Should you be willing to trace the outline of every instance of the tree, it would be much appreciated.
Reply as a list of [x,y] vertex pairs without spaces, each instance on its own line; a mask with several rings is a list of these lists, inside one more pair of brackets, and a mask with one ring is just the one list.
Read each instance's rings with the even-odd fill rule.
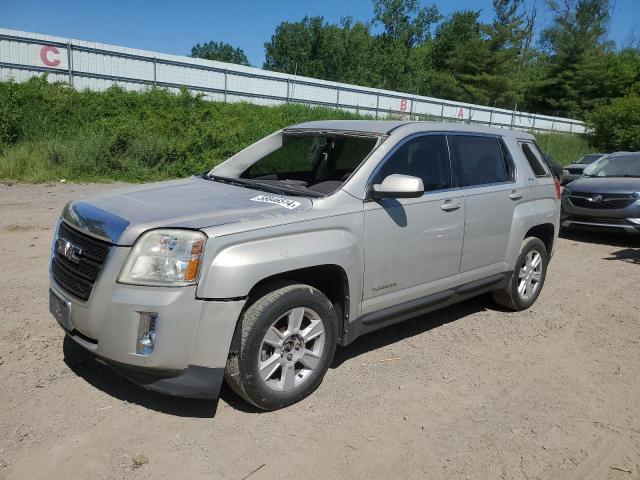
[[373,53],[378,77],[381,82],[380,87],[414,92],[419,91],[423,70],[412,53],[431,39],[431,28],[441,17],[435,4],[427,8],[420,6],[419,0],[374,0],[374,12],[373,25],[382,25],[384,29],[382,34],[375,38]]
[[374,24],[382,24],[384,28],[383,37],[395,42],[400,42],[405,48],[410,49],[430,38],[430,26],[442,18],[436,6],[427,7],[420,7],[419,0],[374,0]]
[[190,57],[199,58],[237,64],[239,65],[250,66],[248,59],[244,51],[238,47],[234,47],[228,43],[222,42],[209,41],[203,44],[198,43],[192,47]]
[[265,69],[329,80],[352,83],[366,86],[371,85],[373,80],[371,58],[372,40],[368,25],[361,22],[355,22],[349,17],[343,18],[338,26],[326,23],[322,17],[304,17],[300,22],[283,22],[277,26],[276,30],[269,42],[265,43]]
[[425,72],[425,90],[432,95],[454,100],[511,108],[515,103],[522,102],[525,82],[519,80],[528,65],[529,49],[532,35],[534,14],[528,14],[524,9],[523,0],[493,0],[495,18],[489,25],[479,21],[480,11],[457,11],[439,24],[427,50],[430,57]]
[[[323,17],[304,17],[301,21],[281,23],[265,46],[266,56],[264,68],[294,74],[474,103],[509,108],[517,104],[521,110],[581,118],[590,111],[630,92],[634,84],[640,83],[640,51],[632,37],[625,48],[617,49],[606,37],[610,12],[610,0],[547,0],[553,15],[552,22],[543,29],[538,42],[534,39],[536,12],[533,0],[492,0],[493,18],[487,22],[480,21],[480,11],[456,11],[443,19],[435,6],[423,7],[419,0],[373,0],[373,16],[371,23],[355,22],[349,16],[338,23],[327,23]],[[375,27],[380,33],[371,33]]]
[[309,17],[305,16],[300,22],[283,22],[278,25],[275,32],[270,41],[265,43],[265,60],[263,68],[270,70],[293,74],[323,78],[325,68],[321,61],[323,37],[325,26],[324,17]]
[[483,34],[482,25],[479,21],[480,11],[462,11],[453,13],[450,18],[442,22],[436,30],[430,50],[430,71],[427,78],[428,89],[432,95],[454,100],[488,104],[491,99],[486,89],[493,76],[489,69],[490,57],[490,51],[488,42]]
[[623,150],[636,151],[640,150],[640,86],[628,95],[614,99],[610,104],[597,107],[586,116],[587,124],[592,132],[590,140],[593,145],[604,151],[618,151]]
[[554,14],[553,24],[542,32],[541,40],[548,57],[545,77],[532,104],[540,111],[550,114],[557,113],[564,116],[581,116],[603,100],[602,93],[599,89],[599,80],[605,55],[613,46],[605,40],[610,14],[609,0],[565,0],[561,7],[555,0],[549,0],[549,6]]

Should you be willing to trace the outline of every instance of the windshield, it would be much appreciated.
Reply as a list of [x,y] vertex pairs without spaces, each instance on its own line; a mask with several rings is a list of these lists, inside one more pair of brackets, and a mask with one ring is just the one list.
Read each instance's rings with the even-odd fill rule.
[[628,154],[626,155],[612,155],[606,156],[588,166],[584,172],[584,176],[605,177],[640,177],[640,154]]
[[602,154],[589,154],[584,156],[579,160],[578,160],[577,164],[590,164],[597,160],[603,156]]
[[373,137],[321,134],[284,134],[282,146],[257,160],[240,175],[239,180],[248,180],[257,185],[269,185],[294,191],[300,195],[309,190],[313,196],[330,194],[337,190],[373,149],[377,142],[377,138]]

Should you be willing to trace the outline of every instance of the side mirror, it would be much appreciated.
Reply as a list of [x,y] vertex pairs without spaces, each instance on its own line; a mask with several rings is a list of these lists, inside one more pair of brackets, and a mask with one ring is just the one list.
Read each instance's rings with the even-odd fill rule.
[[370,193],[370,197],[375,199],[392,198],[417,198],[422,196],[424,192],[424,187],[422,179],[412,176],[400,174],[393,174],[385,177],[381,184],[374,184]]

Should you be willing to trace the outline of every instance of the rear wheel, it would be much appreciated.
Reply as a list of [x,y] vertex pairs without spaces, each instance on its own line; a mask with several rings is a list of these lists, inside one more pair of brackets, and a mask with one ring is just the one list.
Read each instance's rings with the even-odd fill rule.
[[247,309],[242,319],[239,353],[228,360],[225,377],[232,389],[250,403],[262,409],[273,410],[292,404],[306,397],[318,387],[333,357],[337,341],[337,325],[335,312],[329,300],[318,290],[307,285],[291,284],[273,290],[260,298]]
[[529,237],[524,240],[516,263],[516,267],[504,288],[493,292],[493,298],[500,306],[516,311],[527,309],[537,300],[545,281],[548,262],[548,255],[544,244],[539,238]]

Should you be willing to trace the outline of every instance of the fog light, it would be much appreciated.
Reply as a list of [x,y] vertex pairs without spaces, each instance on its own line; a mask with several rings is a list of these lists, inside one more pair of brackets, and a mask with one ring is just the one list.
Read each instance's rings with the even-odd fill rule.
[[155,344],[155,334],[157,315],[156,313],[148,312],[140,312],[137,341],[136,344],[136,353],[142,355],[149,355],[153,353]]
[[640,218],[628,218],[627,220],[637,225],[640,225]]

